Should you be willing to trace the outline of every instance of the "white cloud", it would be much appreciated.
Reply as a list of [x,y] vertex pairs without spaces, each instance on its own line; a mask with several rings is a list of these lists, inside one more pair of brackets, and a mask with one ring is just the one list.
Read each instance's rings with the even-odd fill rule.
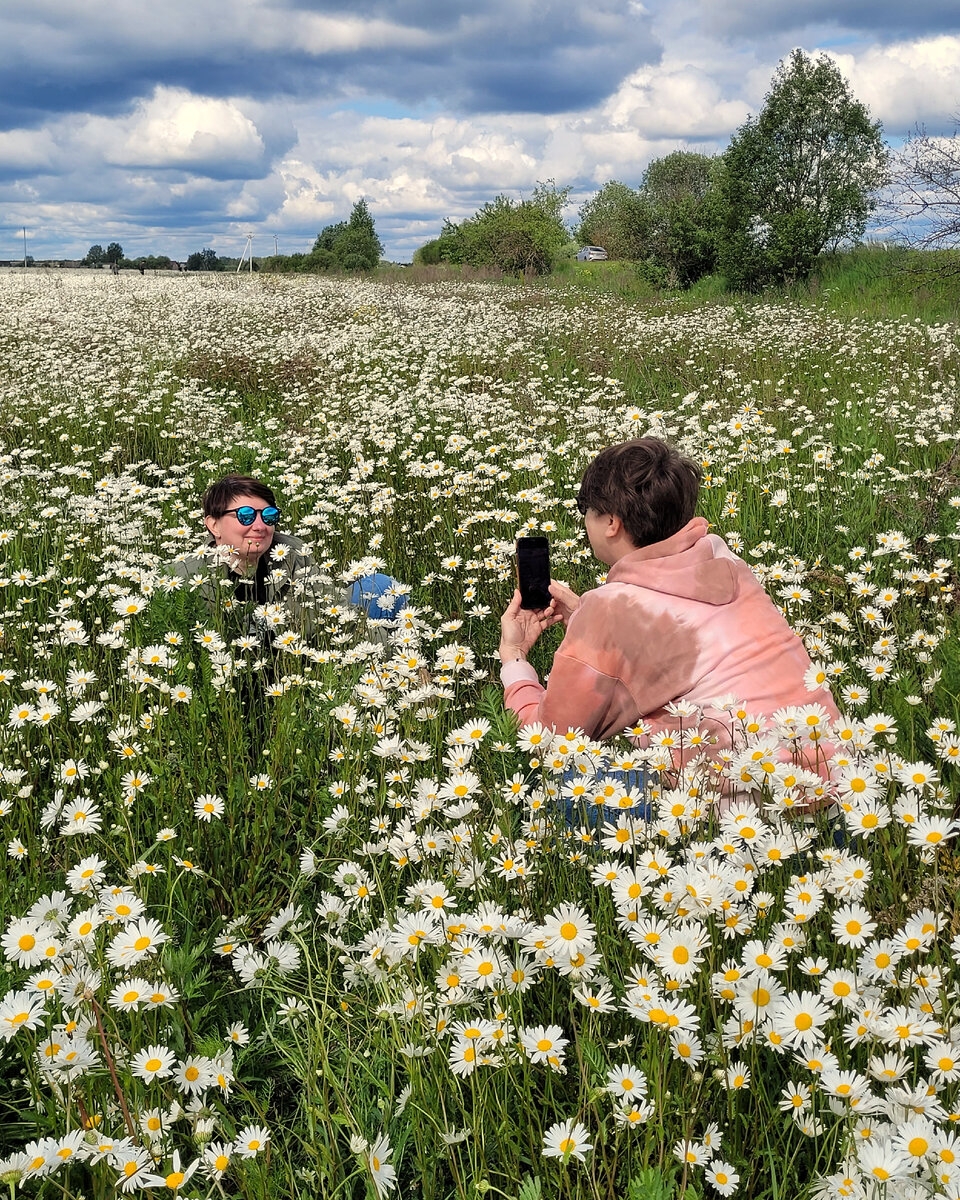
[[421,49],[436,44],[436,36],[426,31],[402,26],[393,22],[378,19],[326,16],[318,14],[296,14],[292,19],[290,28],[282,31],[274,24],[269,36],[272,44],[279,49],[288,49],[293,43],[306,52],[315,55],[353,53],[374,49]]
[[0,133],[0,170],[9,170],[23,173],[42,172],[54,169],[57,162],[57,145],[50,131],[45,129],[37,130],[17,129]]
[[749,108],[741,98],[725,99],[718,83],[705,68],[690,63],[668,62],[656,67],[645,67],[633,73],[603,107],[603,113],[614,129],[628,127],[652,138],[712,139],[727,136],[747,118]]
[[150,98],[139,103],[131,116],[119,119],[91,118],[89,131],[108,134],[103,140],[106,161],[119,166],[196,169],[207,172],[219,165],[258,161],[263,155],[264,143],[254,123],[232,101],[195,95],[180,88],[157,87]]
[[[574,185],[578,200],[612,177],[636,185],[650,161],[680,147],[719,152],[739,125],[760,107],[779,58],[789,53],[795,33],[780,22],[725,42],[710,33],[699,0],[657,0],[648,21],[642,4],[620,0],[511,0],[433,16],[421,0],[348,6],[327,0],[172,0],[137,7],[126,0],[101,0],[72,41],[57,31],[65,21],[79,21],[77,0],[13,0],[27,23],[12,27],[8,10],[0,13],[0,40],[13,49],[7,60],[54,54],[65,85],[44,124],[26,129],[43,108],[32,92],[21,127],[0,134],[0,216],[10,224],[48,222],[51,239],[74,235],[83,242],[156,238],[155,249],[177,252],[179,240],[226,247],[250,229],[282,235],[285,249],[307,248],[321,226],[346,217],[357,198],[366,196],[389,252],[403,253],[438,232],[443,218],[463,219],[500,192],[528,195],[539,178]],[[923,121],[932,132],[946,130],[960,105],[960,37],[952,33],[883,45],[854,43],[830,52],[860,98],[893,136]],[[553,41],[549,28],[530,50],[532,61],[555,54],[548,81],[560,99],[534,112],[539,94],[526,57],[516,58],[516,29],[535,29],[569,2],[572,25]],[[581,39],[598,48],[602,84],[589,94],[608,98],[581,106],[563,91],[589,57]],[[523,112],[503,112],[462,98],[484,88]],[[367,113],[335,107],[344,94],[367,103]],[[744,19],[756,20],[752,0],[737,0]],[[95,88],[78,102],[78,79]],[[7,93],[22,102],[16,79]],[[809,37],[828,37],[823,24]],[[470,88],[456,91],[471,71]],[[664,56],[649,66],[659,44]]]
[[917,123],[927,124],[935,131],[951,125],[951,116],[960,109],[960,36],[945,35],[937,37],[868,48],[858,55],[830,53],[849,82],[855,96],[868,106],[872,115],[882,121],[887,132],[907,132]]

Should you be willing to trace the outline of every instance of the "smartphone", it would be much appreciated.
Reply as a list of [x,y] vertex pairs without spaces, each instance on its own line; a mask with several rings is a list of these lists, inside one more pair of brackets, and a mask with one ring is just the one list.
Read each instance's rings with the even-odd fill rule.
[[547,537],[522,537],[517,539],[517,581],[521,596],[521,608],[531,610],[541,610],[547,608],[551,601],[549,590],[550,577],[549,544]]

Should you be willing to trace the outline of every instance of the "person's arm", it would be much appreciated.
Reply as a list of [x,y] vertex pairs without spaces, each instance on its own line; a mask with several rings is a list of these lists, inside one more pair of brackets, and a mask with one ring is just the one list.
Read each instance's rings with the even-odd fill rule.
[[501,618],[501,678],[505,691],[505,705],[518,714],[522,724],[539,723],[561,729],[580,728],[593,737],[610,735],[620,731],[634,716],[635,705],[617,674],[607,674],[591,663],[592,618],[588,612],[585,621],[579,615],[574,635],[568,634],[555,657],[547,688],[541,684],[535,670],[527,661],[527,654],[545,628],[581,611],[579,597],[564,585],[559,596],[550,585],[554,598],[548,609],[537,612],[521,609],[518,591]]
[[628,694],[620,681],[577,659],[564,654],[561,649],[555,657],[547,686],[541,683],[534,668],[526,660],[507,663],[501,669],[505,706],[517,714],[522,725],[537,723],[563,731],[569,728],[581,729],[591,738],[610,737],[620,732],[635,719],[634,707]]

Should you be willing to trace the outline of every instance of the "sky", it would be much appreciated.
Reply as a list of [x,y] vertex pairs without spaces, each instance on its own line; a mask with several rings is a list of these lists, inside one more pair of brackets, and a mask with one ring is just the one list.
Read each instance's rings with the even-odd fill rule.
[[719,153],[746,117],[759,111],[779,61],[796,48],[830,54],[893,144],[920,124],[933,134],[950,133],[960,108],[960,4],[949,0],[595,0],[339,0],[4,0],[0,7],[0,260],[22,255],[24,225],[29,253],[38,258],[81,258],[92,243],[121,242],[127,257],[160,252],[182,259],[205,246],[238,257],[252,232],[254,253],[307,251],[323,226],[346,218],[358,198],[365,197],[390,260],[408,262],[417,247],[438,234],[445,218],[460,220],[500,193],[521,199],[542,179],[571,186],[570,222],[581,202],[612,178],[636,187],[648,162],[681,147]]

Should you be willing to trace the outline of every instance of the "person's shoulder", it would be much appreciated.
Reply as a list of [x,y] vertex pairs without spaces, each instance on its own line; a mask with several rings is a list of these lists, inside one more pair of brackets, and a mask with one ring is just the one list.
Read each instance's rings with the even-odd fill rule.
[[183,577],[189,577],[210,569],[214,564],[210,546],[204,544],[180,555],[165,566],[165,570]]
[[571,621],[579,616],[581,625],[587,620],[605,620],[607,614],[627,597],[635,595],[638,589],[632,584],[613,581],[603,584],[584,593],[580,598],[580,603]]

